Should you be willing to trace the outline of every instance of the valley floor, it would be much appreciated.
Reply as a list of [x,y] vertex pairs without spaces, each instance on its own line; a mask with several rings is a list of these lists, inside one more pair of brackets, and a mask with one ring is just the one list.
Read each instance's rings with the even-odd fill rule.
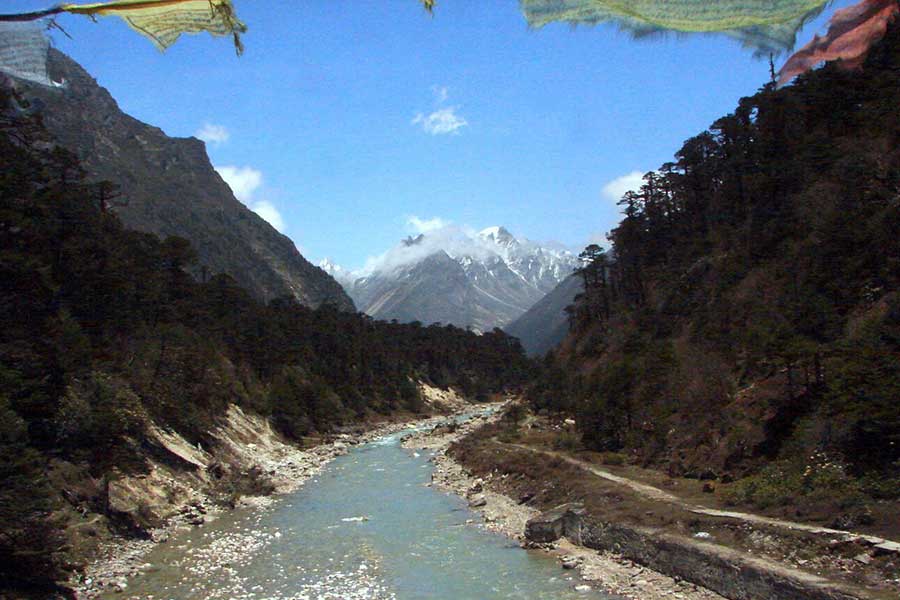
[[[619,548],[621,554],[573,546],[565,537],[552,548],[568,566],[580,565],[585,577],[603,580],[603,586],[623,595],[643,599],[662,597],[718,597],[710,592],[687,585],[677,578],[714,582],[716,577],[681,572],[667,563],[680,552],[709,557],[709,562],[737,571],[753,571],[769,585],[790,588],[783,598],[896,598],[900,592],[900,544],[881,536],[845,531],[816,524],[732,510],[724,510],[714,493],[713,484],[694,480],[676,480],[659,473],[620,465],[603,465],[601,457],[554,448],[538,431],[566,426],[531,417],[520,425],[497,421],[473,430],[441,431],[406,442],[412,446],[439,449],[435,483],[480,504],[490,526],[522,540],[526,520],[545,510],[567,502],[583,502],[588,516],[609,529],[646,542],[638,549],[618,539],[608,545]],[[729,598],[759,598],[743,589],[740,579],[710,585]],[[635,564],[639,562],[677,576],[669,579]]]
[[[132,534],[111,534],[107,532],[107,518],[84,510],[68,514],[67,533],[76,557],[86,559],[86,564],[74,574],[69,584],[79,599],[97,598],[106,593],[128,590],[128,578],[152,567],[143,559],[156,545],[168,543],[171,536],[218,518],[231,508],[239,506],[262,508],[274,502],[273,496],[290,493],[318,474],[333,459],[346,453],[348,448],[414,426],[426,426],[447,419],[446,415],[471,410],[472,406],[456,393],[421,384],[420,388],[428,411],[434,416],[396,414],[379,421],[353,425],[352,431],[308,440],[305,449],[289,443],[273,429],[266,419],[231,405],[223,422],[213,434],[217,447],[208,449],[192,445],[176,434],[157,428],[150,429],[158,449],[147,458],[148,468],[145,472],[118,476],[110,485],[110,508],[119,518],[132,524]],[[209,557],[211,563],[229,562],[242,548],[222,544],[219,548],[221,555]],[[236,491],[228,483],[232,472],[255,484]],[[144,528],[139,525],[147,522],[157,525]]]
[[[540,513],[537,509],[514,499],[470,472],[447,453],[450,446],[484,425],[496,421],[499,415],[485,419],[477,419],[456,429],[440,427],[411,436],[404,441],[404,447],[435,452],[434,462],[435,466],[433,485],[468,499],[471,507],[482,513],[486,528],[519,540],[526,547],[533,547],[523,536],[526,522]],[[682,599],[687,600],[721,600],[722,596],[683,580],[671,577],[647,568],[612,552],[597,552],[563,540],[541,547],[559,557],[561,568],[577,568],[587,586],[607,591],[622,597],[638,600]]]

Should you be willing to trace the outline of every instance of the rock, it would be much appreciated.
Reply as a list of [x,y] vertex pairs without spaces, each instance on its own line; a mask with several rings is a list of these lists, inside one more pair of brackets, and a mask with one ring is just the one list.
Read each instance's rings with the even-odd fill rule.
[[225,464],[217,460],[211,462],[207,467],[207,472],[211,474],[215,479],[221,479],[230,473],[230,468]]
[[709,539],[712,537],[710,533],[702,531],[694,534],[693,537],[699,539]]
[[872,557],[865,553],[861,553],[853,558],[853,560],[864,565],[869,565],[872,561]]
[[581,504],[564,504],[531,519],[526,523],[525,532],[525,537],[532,542],[543,543],[553,542],[565,535],[565,524],[567,519],[580,516],[584,511]]
[[574,587],[575,591],[582,593],[590,592],[592,590],[591,586],[585,584],[581,584]]
[[563,569],[569,570],[577,568],[581,562],[577,558],[573,557],[563,557],[562,561],[562,565]]
[[482,507],[486,505],[487,501],[484,495],[478,495],[474,497],[469,501],[469,507],[474,508]]
[[484,482],[481,478],[477,478],[472,484],[468,490],[472,493],[479,493],[483,491],[483,486]]
[[187,521],[190,525],[198,526],[204,524],[206,520],[204,516],[200,514],[195,514],[188,516]]
[[696,474],[697,478],[704,481],[713,480],[717,478],[717,474],[713,471],[709,469],[703,469]]
[[900,544],[894,542],[886,541],[882,542],[874,545],[874,552],[875,556],[879,556],[889,554],[900,554]]

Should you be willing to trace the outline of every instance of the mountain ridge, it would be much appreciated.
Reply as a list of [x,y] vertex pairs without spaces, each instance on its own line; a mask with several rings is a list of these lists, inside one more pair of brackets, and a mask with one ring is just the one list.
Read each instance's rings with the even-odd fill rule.
[[319,266],[339,280],[362,311],[376,318],[402,321],[439,322],[482,331],[504,326],[525,312],[567,276],[577,264],[577,259],[571,252],[550,248],[523,238],[519,240],[503,226],[489,227],[476,232],[453,226],[409,237],[379,257],[365,269],[353,273],[324,258]]
[[128,227],[160,236],[178,236],[191,240],[199,259],[193,273],[200,278],[219,273],[226,273],[264,302],[280,296],[292,296],[302,303],[314,307],[330,302],[343,310],[354,310],[354,304],[335,280],[306,260],[299,252],[293,242],[236,199],[232,191],[211,164],[202,141],[195,138],[176,138],[168,136],[159,128],[142,122],[124,113],[110,93],[77,63],[59,51],[50,49],[48,67],[54,80],[65,80],[65,87],[53,88],[20,82],[20,86],[39,111],[47,129],[60,145],[76,153],[93,180],[109,180],[118,186],[121,201],[113,201],[110,207]]
[[529,356],[541,356],[561,343],[569,332],[569,320],[566,308],[574,303],[577,295],[583,292],[583,281],[576,273],[568,277],[524,313],[503,328],[506,333],[519,339]]

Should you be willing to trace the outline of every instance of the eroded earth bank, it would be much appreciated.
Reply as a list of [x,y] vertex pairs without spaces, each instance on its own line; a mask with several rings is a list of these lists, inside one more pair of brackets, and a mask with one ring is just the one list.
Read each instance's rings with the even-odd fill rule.
[[615,593],[635,599],[662,598],[808,599],[897,598],[900,581],[896,573],[900,544],[870,532],[856,532],[732,509],[722,503],[710,482],[677,478],[624,463],[615,457],[589,452],[564,442],[573,438],[574,423],[532,414],[521,405],[510,403],[505,412],[460,426],[451,425],[416,434],[405,441],[407,447],[435,451],[434,485],[458,494],[483,513],[487,526],[517,539],[523,546],[543,548],[555,554],[564,568],[578,569],[583,579],[595,581]]

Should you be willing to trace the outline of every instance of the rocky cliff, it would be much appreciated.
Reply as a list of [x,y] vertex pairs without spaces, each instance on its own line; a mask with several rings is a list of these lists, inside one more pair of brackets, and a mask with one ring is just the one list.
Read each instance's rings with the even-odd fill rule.
[[312,308],[330,302],[345,310],[354,310],[354,305],[338,283],[325,272],[309,263],[297,250],[293,242],[240,202],[212,166],[201,141],[194,138],[175,138],[122,112],[108,91],[100,86],[81,66],[60,52],[50,50],[49,69],[54,80],[66,80],[65,88],[50,88],[37,85],[24,86],[27,97],[36,98],[46,127],[61,145],[75,152],[93,179],[111,181],[120,187],[120,195],[113,207],[127,227],[161,236],[181,236],[191,241],[198,255],[195,275],[226,273],[263,301],[288,294]]

